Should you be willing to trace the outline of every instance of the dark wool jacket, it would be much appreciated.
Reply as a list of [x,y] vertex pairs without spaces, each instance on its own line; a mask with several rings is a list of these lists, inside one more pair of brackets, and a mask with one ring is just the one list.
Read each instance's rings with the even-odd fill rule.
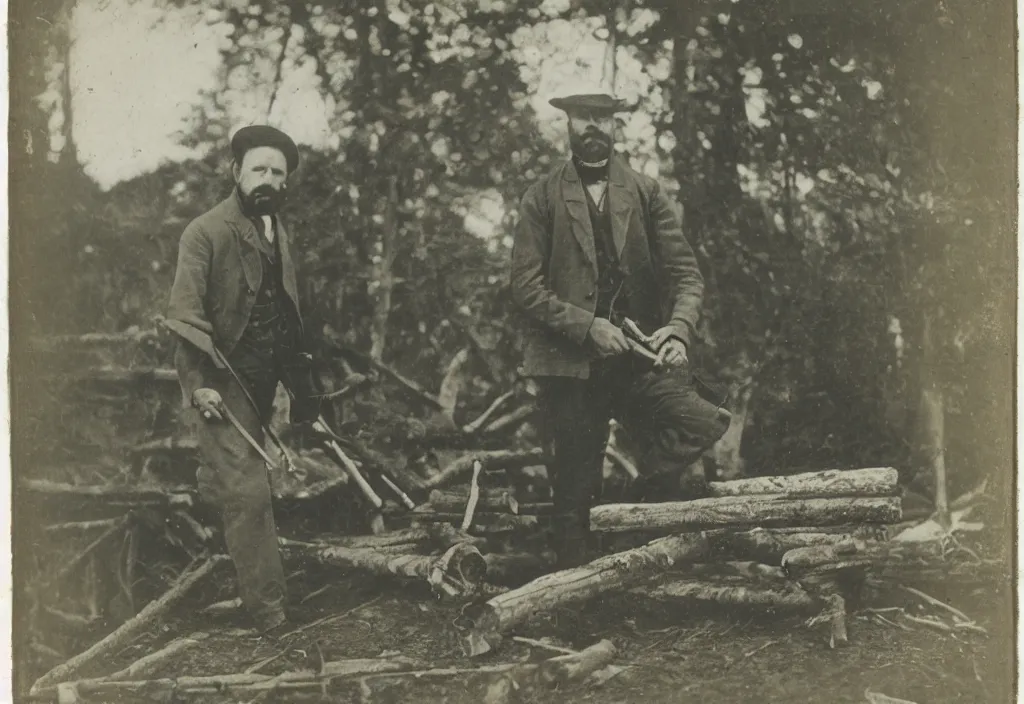
[[[594,236],[583,185],[571,160],[566,161],[541,181],[530,187],[522,199],[511,262],[511,293],[516,306],[533,324],[528,328],[522,373],[527,376],[564,376],[588,378],[593,354],[586,339],[595,315],[598,272]],[[616,156],[611,159],[608,196],[613,236],[624,277],[623,293],[627,298],[629,314],[647,333],[670,324],[676,336],[690,347],[700,313],[704,284],[693,251],[683,234],[681,221],[657,181],[632,170],[624,160]]]
[[[181,323],[209,336],[222,354],[229,357],[246,327],[262,281],[263,271],[259,249],[259,234],[253,222],[242,212],[237,193],[233,192],[230,196],[187,226],[180,240],[176,273],[170,296],[167,319]],[[190,405],[193,391],[206,385],[215,365],[209,355],[194,344],[180,339],[174,355],[185,405]],[[284,291],[294,305],[300,327],[298,288],[288,234],[278,216],[276,234],[279,239]]]

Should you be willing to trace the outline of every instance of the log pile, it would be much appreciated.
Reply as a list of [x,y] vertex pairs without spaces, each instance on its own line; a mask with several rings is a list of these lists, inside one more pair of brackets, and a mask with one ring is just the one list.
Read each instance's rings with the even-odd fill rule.
[[[324,424],[320,449],[296,453],[304,475],[273,478],[276,507],[297,507],[296,514],[335,513],[311,509],[313,502],[341,497],[373,517],[372,535],[339,535],[337,527],[316,535],[282,525],[282,552],[291,567],[315,565],[323,571],[359,572],[427,587],[428,594],[463,608],[455,624],[465,657],[496,651],[537,616],[612,595],[693,609],[708,606],[807,613],[809,625],[825,624],[832,646],[848,642],[847,609],[875,589],[900,586],[904,579],[962,572],[945,542],[894,542],[889,528],[903,519],[895,468],[835,470],[711,483],[707,499],[639,504],[606,503],[591,510],[591,528],[604,550],[585,565],[557,571],[546,543],[551,506],[544,467],[549,458],[526,437],[513,442],[509,437],[534,416],[532,403],[520,389],[502,391],[475,417],[454,421],[456,385],[448,377],[435,394],[377,360],[367,360],[330,399],[345,402],[377,383],[398,384],[408,401],[442,418],[439,424],[409,419],[380,434],[399,450],[387,455],[346,431],[340,436]],[[34,698],[47,701],[112,700],[122,696],[163,697],[169,694],[236,693],[249,699],[273,692],[310,690],[366,700],[400,700],[450,686],[454,678],[472,701],[528,700],[532,691],[579,681],[615,658],[615,647],[606,641],[547,660],[468,667],[439,667],[401,657],[321,663],[321,668],[266,675],[249,672],[213,676],[148,679],[155,663],[204,641],[203,633],[175,639],[168,647],[106,677],[81,679],[98,662],[152,626],[228,561],[215,553],[215,524],[205,512],[194,485],[179,482],[145,483],[23,480],[15,490],[33,506],[59,508],[60,518],[40,530],[52,540],[80,535],[84,548],[54,571],[46,588],[84,569],[120,543],[130,546],[122,572],[131,573],[140,547],[133,537],[143,528],[163,535],[187,554],[190,562],[167,592],[153,599],[94,645],[42,675],[31,689]],[[179,404],[174,372],[156,365],[142,369],[95,366],[83,379],[93,386],[157,385]],[[134,443],[125,454],[144,466],[161,458],[177,466],[195,461],[196,443],[173,432]],[[606,471],[621,471],[634,480],[643,470],[610,442]],[[438,465],[425,471],[413,462],[436,451]],[[977,629],[960,614],[950,628]],[[42,613],[60,613],[53,605],[36,609]]]

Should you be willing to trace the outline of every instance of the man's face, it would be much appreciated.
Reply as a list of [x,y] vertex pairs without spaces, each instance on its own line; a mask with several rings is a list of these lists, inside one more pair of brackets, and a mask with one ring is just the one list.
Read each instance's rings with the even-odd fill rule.
[[569,125],[570,145],[573,151],[579,158],[588,163],[594,163],[602,161],[611,155],[615,123],[614,116],[604,112],[595,113],[581,110],[570,113],[569,118]]
[[281,151],[272,147],[257,147],[246,151],[241,164],[234,164],[233,172],[241,197],[248,211],[255,215],[269,215],[277,213],[281,208],[286,194],[287,160]]

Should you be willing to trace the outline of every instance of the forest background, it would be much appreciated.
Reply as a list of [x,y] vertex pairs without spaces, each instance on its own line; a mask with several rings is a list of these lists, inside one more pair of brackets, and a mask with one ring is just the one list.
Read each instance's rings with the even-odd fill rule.
[[527,187],[566,155],[564,118],[546,103],[556,94],[608,85],[640,109],[622,118],[620,147],[636,168],[659,178],[679,204],[708,287],[697,362],[728,389],[735,423],[713,458],[722,474],[763,474],[832,467],[894,465],[925,494],[933,463],[944,460],[954,494],[989,476],[1004,497],[1012,497],[1015,250],[1013,6],[996,0],[910,0],[899,2],[572,0],[274,2],[161,0],[11,2],[11,311],[15,473],[31,473],[61,452],[109,452],[115,434],[140,418],[117,408],[71,415],[28,339],[149,327],[165,307],[182,228],[230,191],[227,136],[241,124],[266,120],[291,132],[302,145],[302,165],[292,179],[287,214],[294,235],[307,325],[324,345],[353,347],[434,389],[466,346],[479,353],[465,368],[457,418],[471,418],[515,382],[521,342],[507,296],[507,270],[517,203]]

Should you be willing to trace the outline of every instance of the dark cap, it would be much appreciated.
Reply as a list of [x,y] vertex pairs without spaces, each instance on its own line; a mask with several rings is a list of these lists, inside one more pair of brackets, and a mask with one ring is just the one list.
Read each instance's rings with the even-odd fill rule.
[[556,108],[567,112],[582,111],[611,114],[630,111],[634,108],[627,105],[624,100],[618,99],[606,94],[578,94],[549,100],[550,104]]
[[266,125],[249,125],[239,129],[231,139],[231,149],[234,160],[240,165],[245,154],[251,149],[261,147],[270,147],[280,150],[286,158],[287,167],[289,174],[297,168],[299,160],[299,155],[297,147],[293,140],[280,130]]

